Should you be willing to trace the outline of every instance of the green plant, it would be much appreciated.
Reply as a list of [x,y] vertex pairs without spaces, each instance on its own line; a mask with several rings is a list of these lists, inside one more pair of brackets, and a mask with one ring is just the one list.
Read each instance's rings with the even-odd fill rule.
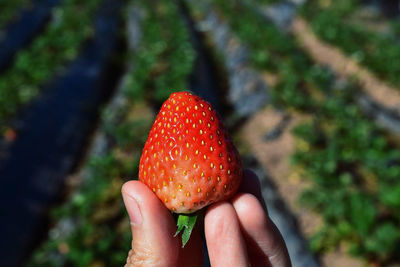
[[31,2],[31,0],[2,0],[0,4],[0,11],[1,9],[0,18],[0,30],[8,23],[10,22],[18,16],[18,12],[20,12],[22,8],[29,6]]
[[[344,86],[336,82],[334,74],[322,66],[315,66],[290,35],[281,32],[256,11],[256,6],[244,5],[239,1],[228,4],[221,0],[214,0],[213,2],[239,39],[248,47],[251,61],[256,68],[267,71],[277,76],[279,81],[274,87],[274,103],[305,112],[312,116],[311,122],[298,125],[294,132],[304,145],[299,147],[293,156],[293,163],[303,168],[303,176],[308,177],[313,184],[301,197],[302,203],[317,211],[323,218],[324,224],[312,239],[311,244],[314,250],[322,252],[344,244],[349,248],[349,253],[363,258],[369,261],[387,264],[395,260],[399,252],[400,237],[399,196],[398,177],[400,177],[400,150],[392,144],[388,143],[385,133],[369,118],[365,116],[356,103],[358,95],[357,86],[350,84]],[[345,1],[340,0],[332,4],[331,14],[325,17],[326,27],[342,23],[340,19],[352,13],[357,7],[358,1]],[[352,31],[337,31],[337,41],[355,49],[360,48],[359,40],[351,39]],[[314,14],[324,14],[313,9]]]
[[92,21],[96,10],[101,0],[89,0],[84,2],[76,0],[64,0],[62,4],[54,9],[53,13],[53,17],[44,31],[26,48],[18,52],[12,66],[3,73],[0,77],[0,133],[6,129],[8,120],[17,113],[20,107],[33,99],[40,91],[40,87],[57,73],[62,70],[62,67],[76,57],[83,42],[93,34]]
[[[213,1],[224,17],[233,31],[245,44],[249,50],[249,58],[254,67],[271,73],[277,76],[278,81],[273,92],[274,102],[280,105],[288,107],[294,107],[299,109],[312,111],[314,104],[314,98],[310,97],[314,81],[313,74],[316,68],[312,67],[312,62],[308,57],[297,45],[293,38],[283,33],[275,26],[257,13],[252,5],[245,5],[239,0],[227,3],[226,1],[218,0]],[[308,76],[308,80],[303,78]]]
[[400,225],[398,188],[397,184],[400,173],[400,150],[392,146],[386,141],[384,133],[368,118],[359,109],[354,103],[354,95],[351,88],[336,91],[315,111],[318,115],[309,123],[300,125],[294,130],[295,134],[307,144],[307,150],[298,149],[293,157],[293,161],[304,168],[304,175],[312,181],[313,186],[303,193],[302,201],[322,215],[325,223],[312,240],[312,247],[316,250],[321,251],[328,250],[343,243],[347,244],[350,253],[356,256],[361,256],[366,259],[387,264],[399,253],[400,236],[399,225]]
[[307,2],[302,9],[302,14],[311,24],[313,30],[320,38],[327,42],[339,47],[349,56],[375,73],[378,77],[398,86],[400,85],[400,62],[392,59],[400,58],[400,47],[398,37],[396,34],[396,22],[391,23],[393,25],[391,34],[381,34],[370,30],[364,27],[350,23],[351,17],[355,10],[361,6],[360,1],[337,1],[333,2],[329,5],[323,5],[322,1],[312,0]]
[[[129,78],[128,84],[125,89],[128,95],[132,97],[154,101],[159,105],[173,92],[186,87],[186,81],[188,74],[191,69],[195,57],[195,53],[191,45],[188,33],[183,21],[175,17],[180,15],[177,5],[168,1],[162,1],[163,5],[157,5],[156,8],[161,15],[154,19],[160,21],[156,23],[146,20],[143,27],[149,32],[143,38],[143,42],[147,44],[146,46],[141,46],[133,57],[136,66],[140,66],[141,70],[133,73]],[[168,25],[173,31],[166,31],[164,25]],[[143,86],[153,90],[142,90]],[[154,79],[148,79],[148,75],[152,75]],[[163,6],[168,6],[168,8],[163,8]]]
[[[186,83],[186,78],[190,74],[194,60],[195,53],[189,42],[189,35],[179,15],[176,3],[171,1],[161,1],[157,3],[156,8],[150,3],[140,1],[131,1],[145,10],[146,15],[141,24],[142,38],[135,54],[126,56],[131,62],[132,67],[126,75],[127,79],[122,90],[123,104],[112,110],[106,108],[103,113],[103,118],[101,131],[106,134],[107,139],[110,144],[105,154],[100,156],[92,155],[85,168],[90,174],[78,189],[68,198],[64,204],[54,210],[52,218],[56,222],[65,221],[70,222],[74,225],[69,232],[58,235],[50,235],[48,240],[35,252],[29,266],[63,266],[67,265],[80,266],[96,265],[111,266],[119,266],[124,264],[130,244],[130,233],[129,224],[120,195],[121,186],[128,177],[137,177],[139,161],[142,149],[153,120],[153,112],[145,106],[160,101],[167,87],[169,92],[176,90],[181,90]],[[167,59],[175,64],[165,64]],[[56,227],[52,232],[62,231]]]

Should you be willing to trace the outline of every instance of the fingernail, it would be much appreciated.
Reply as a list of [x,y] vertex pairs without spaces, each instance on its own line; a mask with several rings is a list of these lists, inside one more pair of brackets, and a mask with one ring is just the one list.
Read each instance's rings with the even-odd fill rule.
[[129,216],[131,223],[131,225],[135,226],[139,226],[140,225],[142,221],[142,217],[140,209],[138,203],[134,198],[129,195],[123,195],[123,199]]

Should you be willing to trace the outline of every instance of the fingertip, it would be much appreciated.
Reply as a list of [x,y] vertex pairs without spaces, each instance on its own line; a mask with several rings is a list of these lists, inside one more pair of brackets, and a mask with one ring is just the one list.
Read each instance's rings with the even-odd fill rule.
[[231,200],[233,206],[235,210],[240,221],[248,227],[252,229],[266,229],[268,221],[268,217],[257,197],[251,194],[247,193],[240,193]]
[[156,194],[149,189],[145,184],[141,182],[136,180],[132,180],[127,182],[122,186],[121,191],[124,198],[128,196],[135,199],[139,204],[141,206],[147,207],[147,210],[160,212],[163,214],[167,212],[169,213],[168,209],[165,206],[161,201],[156,195]]
[[229,231],[230,226],[225,224],[228,222],[232,222],[237,221],[237,219],[235,211],[230,203],[226,202],[220,202],[212,205],[207,209],[205,217],[205,231],[211,236],[216,236],[220,233],[225,233],[225,231]]
[[257,197],[257,198],[261,203],[265,208],[266,206],[264,200],[262,196],[261,188],[261,184],[259,179],[257,175],[252,171],[246,168],[243,172],[243,178],[238,192],[249,193]]
[[267,261],[273,266],[290,266],[290,259],[288,255],[287,248],[279,231],[270,219],[258,199],[254,195],[247,193],[241,193],[231,200],[236,212],[247,242],[252,245],[249,249],[250,258],[255,259],[260,262]]
[[129,181],[122,186],[121,190],[125,205],[129,215],[131,223],[132,239],[132,245],[134,253],[129,260],[143,263],[144,266],[175,266],[177,261],[179,252],[178,239],[172,236],[176,230],[175,222],[170,212],[152,191],[144,184],[139,181]]
[[132,180],[123,184],[122,188],[121,189],[122,194],[127,196],[141,198],[152,198],[155,196],[147,186],[141,182],[136,180]]
[[170,233],[175,231],[175,223],[173,217],[171,213],[160,200],[146,185],[139,181],[128,181],[123,185],[121,190],[126,207],[130,214],[130,199],[134,199],[137,203],[141,212],[140,212],[143,218],[145,228],[167,229]]
[[248,259],[245,241],[241,233],[238,219],[235,211],[230,202],[220,202],[212,205],[207,209],[205,217],[205,234],[210,260],[212,266],[246,266]]
[[144,185],[144,184],[139,181],[133,180],[132,181],[128,181],[123,184],[121,188],[121,192],[123,196],[128,196],[133,197],[140,194],[141,191],[146,191],[146,189],[141,187]]

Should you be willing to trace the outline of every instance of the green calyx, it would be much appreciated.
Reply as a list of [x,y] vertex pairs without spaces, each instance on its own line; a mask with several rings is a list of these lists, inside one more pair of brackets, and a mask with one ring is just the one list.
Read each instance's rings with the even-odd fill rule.
[[198,216],[197,212],[192,214],[179,214],[177,222],[177,230],[174,236],[176,236],[180,233],[182,232],[182,248],[185,246],[189,239],[196,222]]

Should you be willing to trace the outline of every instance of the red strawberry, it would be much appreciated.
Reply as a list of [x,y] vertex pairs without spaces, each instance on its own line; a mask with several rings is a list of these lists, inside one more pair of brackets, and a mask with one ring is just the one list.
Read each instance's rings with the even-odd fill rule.
[[139,179],[154,191],[155,193],[169,209],[177,213],[192,213],[212,203],[226,199],[232,196],[237,190],[242,178],[242,167],[238,153],[216,112],[208,102],[188,92],[174,93],[164,102],[147,139],[140,162]]

